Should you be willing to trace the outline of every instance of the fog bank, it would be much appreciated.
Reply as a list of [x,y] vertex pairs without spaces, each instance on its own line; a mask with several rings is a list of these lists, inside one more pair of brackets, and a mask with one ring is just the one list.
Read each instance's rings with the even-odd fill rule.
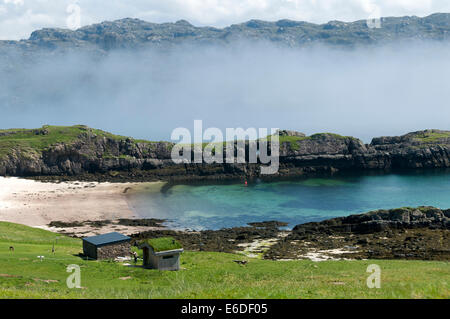
[[43,58],[9,72],[3,71],[0,75],[0,128],[22,127],[33,128],[44,124],[61,125],[84,124],[119,134],[154,140],[169,140],[172,130],[178,127],[193,128],[194,119],[203,120],[204,127],[275,127],[296,130],[309,134],[320,132],[331,132],[358,137],[367,142],[374,136],[403,134],[407,132],[429,128],[450,129],[450,45],[434,43],[421,43],[348,50],[342,50],[319,47],[304,49],[284,49],[261,43],[257,45],[234,45],[227,48],[209,47],[195,48],[179,47],[169,51],[114,52],[99,60],[82,53]]

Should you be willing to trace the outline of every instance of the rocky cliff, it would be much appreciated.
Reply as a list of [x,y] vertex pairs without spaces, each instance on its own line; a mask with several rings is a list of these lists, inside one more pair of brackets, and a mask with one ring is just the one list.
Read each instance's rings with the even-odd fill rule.
[[[50,176],[85,179],[138,180],[173,179],[221,179],[261,177],[260,170],[261,164],[246,163],[242,164],[209,164],[203,163],[175,164],[170,157],[174,144],[169,142],[153,142],[137,140],[82,126],[65,127],[45,126],[41,129],[27,130],[0,130],[0,175],[19,176]],[[308,136],[298,132],[280,131],[280,165],[278,173],[269,177],[309,175],[320,173],[333,173],[339,171],[404,169],[427,168],[450,168],[450,131],[428,130],[407,134],[403,136],[374,138],[371,144],[364,144],[359,139],[328,133],[316,134]]]
[[333,134],[317,134],[304,138],[300,138],[294,144],[288,145],[284,142],[281,151],[281,161],[283,168],[295,167],[303,170],[314,169],[340,170],[359,169],[402,169],[425,168],[450,168],[450,131],[427,130],[410,133],[402,136],[374,138],[370,144],[365,145],[358,139],[351,137],[344,137]]

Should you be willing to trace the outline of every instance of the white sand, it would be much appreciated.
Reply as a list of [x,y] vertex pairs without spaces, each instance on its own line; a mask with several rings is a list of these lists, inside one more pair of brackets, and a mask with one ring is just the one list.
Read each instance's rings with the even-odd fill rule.
[[13,222],[33,226],[44,226],[53,221],[62,221],[67,222],[93,220],[99,220],[136,217],[128,206],[124,191],[127,188],[139,187],[140,183],[107,183],[85,182],[45,183],[25,179],[0,177],[0,220]]

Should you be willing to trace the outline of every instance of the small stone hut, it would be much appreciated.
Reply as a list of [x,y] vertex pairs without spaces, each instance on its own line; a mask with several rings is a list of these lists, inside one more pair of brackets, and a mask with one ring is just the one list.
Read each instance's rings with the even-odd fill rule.
[[180,266],[180,254],[184,251],[180,243],[174,239],[170,237],[162,237],[160,238],[156,238],[143,241],[139,246],[140,249],[143,249],[143,266],[146,268],[162,270],[179,270]]
[[117,232],[113,232],[96,236],[83,238],[83,249],[84,255],[89,258],[96,259],[110,259],[115,258],[121,256],[129,256],[131,249],[131,238]]

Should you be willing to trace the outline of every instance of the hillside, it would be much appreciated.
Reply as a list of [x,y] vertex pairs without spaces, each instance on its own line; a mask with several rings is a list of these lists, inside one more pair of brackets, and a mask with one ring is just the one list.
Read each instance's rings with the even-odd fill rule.
[[[202,163],[176,164],[171,160],[171,153],[174,143],[168,142],[150,142],[117,135],[81,125],[71,127],[53,126],[45,126],[39,129],[18,129],[0,130],[0,175],[17,176],[56,176],[73,177],[77,179],[125,180],[212,179],[223,179],[263,177],[260,172],[261,164],[244,163],[224,164],[217,163],[209,164]],[[340,171],[433,168],[450,168],[450,131],[428,130],[409,133],[403,136],[374,138],[370,144],[363,144],[360,139],[329,133],[322,133],[309,136],[299,132],[280,131],[280,165],[279,172],[273,176],[292,176],[336,173]]]
[[[99,261],[87,261],[77,256],[82,250],[81,240],[68,238],[58,234],[11,223],[0,222],[0,298],[212,298],[386,298],[449,298],[448,282],[443,278],[449,278],[449,266],[447,262],[370,260],[348,261],[326,261],[318,263],[304,260],[300,261],[278,261],[254,259],[235,254],[206,252],[184,252],[181,257],[181,270],[177,272],[150,270],[139,267],[127,267],[123,262]],[[368,289],[366,285],[367,273],[367,266],[373,263],[378,264],[382,270],[381,281],[382,289]],[[70,275],[65,268],[72,263],[81,267],[81,289],[69,289],[66,285],[66,278]],[[245,266],[237,264],[234,260],[249,260]],[[55,242],[55,254],[50,253]],[[14,246],[14,252],[9,251],[9,246]],[[45,256],[41,262],[36,256]],[[143,262],[138,261],[138,266]]]

